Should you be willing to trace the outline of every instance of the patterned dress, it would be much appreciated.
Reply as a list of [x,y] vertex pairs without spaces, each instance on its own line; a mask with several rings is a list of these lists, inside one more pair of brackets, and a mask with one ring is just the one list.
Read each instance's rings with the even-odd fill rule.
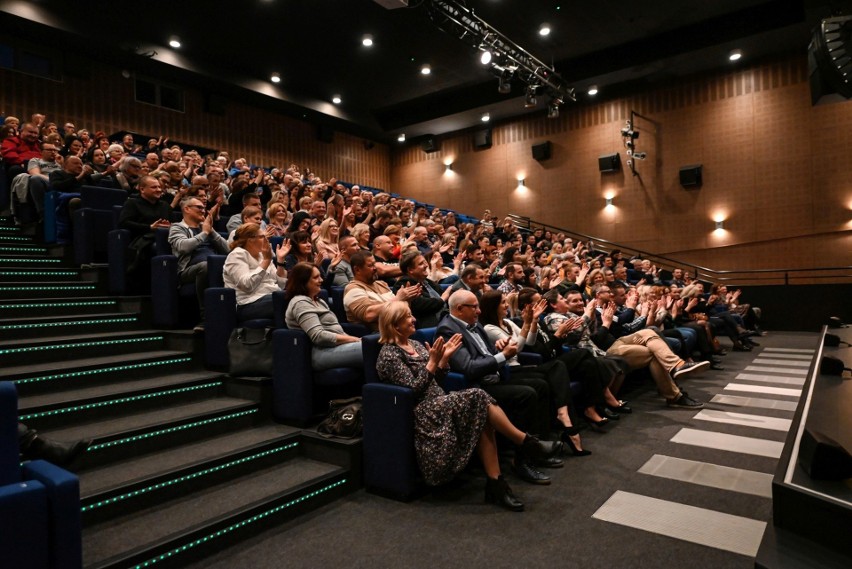
[[425,369],[430,355],[423,345],[415,341],[410,341],[418,355],[411,355],[398,346],[386,344],[381,349],[377,363],[377,374],[383,382],[410,388],[417,394],[414,412],[415,448],[419,466],[427,484],[436,485],[449,481],[466,466],[478,443],[480,435],[486,425],[488,405],[495,403],[494,399],[481,389],[475,388],[445,394],[435,380],[435,376]]

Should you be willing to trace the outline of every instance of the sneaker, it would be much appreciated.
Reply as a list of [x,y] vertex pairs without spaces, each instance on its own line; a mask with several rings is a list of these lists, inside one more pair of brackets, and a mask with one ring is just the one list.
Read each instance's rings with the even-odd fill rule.
[[703,408],[704,404],[697,401],[689,397],[686,392],[681,392],[680,396],[676,399],[667,401],[667,405],[671,407],[693,409],[698,409]]
[[686,363],[671,374],[673,379],[676,379],[681,376],[690,373],[706,368],[710,366],[710,362],[706,361],[699,362],[690,362]]

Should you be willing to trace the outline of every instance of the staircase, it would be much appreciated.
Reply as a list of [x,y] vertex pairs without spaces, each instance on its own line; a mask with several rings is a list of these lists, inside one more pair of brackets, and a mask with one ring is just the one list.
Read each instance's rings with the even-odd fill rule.
[[63,441],[91,438],[93,443],[72,468],[80,475],[84,567],[179,567],[275,524],[323,505],[360,487],[360,442],[329,441],[314,433],[272,423],[268,409],[269,379],[236,379],[203,369],[200,340],[190,332],[149,329],[149,298],[104,296],[103,270],[70,268],[63,247],[41,245],[4,218],[0,220],[0,379],[17,383],[20,420],[47,437]]

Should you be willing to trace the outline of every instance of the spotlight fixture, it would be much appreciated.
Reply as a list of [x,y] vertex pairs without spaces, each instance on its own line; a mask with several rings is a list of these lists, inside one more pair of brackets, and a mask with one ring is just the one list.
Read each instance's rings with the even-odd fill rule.
[[420,73],[423,75],[427,75],[431,74],[431,68],[428,64],[421,66]]
[[398,142],[405,142],[406,138],[405,134],[403,133],[401,133],[397,138]]
[[538,32],[540,36],[546,37],[547,36],[551,33],[551,28],[549,24],[547,23],[543,23],[540,27]]
[[373,39],[372,35],[368,34],[365,34],[362,38],[361,44],[366,47],[371,47],[373,44]]
[[273,73],[270,78],[271,82],[276,83],[280,83],[281,79],[280,75],[276,72],[277,73]]
[[491,51],[487,50],[484,50],[481,55],[480,58],[480,62],[484,65],[488,65],[492,60],[492,55]]
[[593,96],[597,94],[598,93],[598,89],[597,85],[591,85],[588,89],[587,93],[589,94],[587,95]]
[[736,61],[742,58],[743,53],[741,49],[736,49],[731,51],[728,57],[731,62]]
[[173,48],[177,49],[181,47],[181,43],[179,37],[174,35],[172,35],[169,40],[169,45]]
[[482,114],[481,119],[482,122],[489,122],[490,120],[490,113],[489,113],[485,112],[487,113]]
[[341,97],[339,94],[335,94],[332,98],[332,102],[335,104],[340,104],[342,101]]
[[532,108],[537,105],[536,92],[537,85],[528,85],[526,92],[524,104],[524,108]]
[[548,103],[547,114],[547,119],[555,119],[559,117],[560,112],[559,105],[559,101],[552,101]]

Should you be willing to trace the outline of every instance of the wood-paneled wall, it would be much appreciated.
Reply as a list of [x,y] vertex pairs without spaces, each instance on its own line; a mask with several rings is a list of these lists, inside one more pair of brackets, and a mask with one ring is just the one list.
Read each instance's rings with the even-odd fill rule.
[[[474,151],[470,131],[440,139],[440,151],[427,155],[417,146],[391,150],[391,189],[427,202],[479,215],[486,207],[498,214],[514,213],[635,248],[672,256],[720,270],[760,268],[852,265],[852,169],[847,158],[852,140],[852,102],[811,107],[805,56],[768,62],[725,73],[714,73],[650,89],[626,98],[591,103],[581,94],[582,102],[564,105],[560,118],[549,120],[543,114],[494,126],[492,149]],[[635,150],[648,153],[647,160],[637,162],[637,178],[630,173],[620,132],[632,110],[642,115],[633,125],[641,132]],[[687,192],[679,183],[679,167],[703,163],[703,187]],[[598,172],[597,157],[617,152],[621,154],[622,172],[605,174]],[[531,146],[546,140],[553,142],[553,158],[540,163],[531,157]],[[713,230],[716,219],[724,220],[724,230]],[[453,161],[453,171],[445,173],[444,162]],[[605,208],[605,197],[613,197],[613,206]],[[525,178],[525,187],[518,187],[517,177]]]
[[70,77],[58,82],[0,69],[0,112],[27,120],[35,111],[47,114],[49,120],[58,124],[71,121],[79,128],[110,133],[125,130],[156,136],[163,134],[175,140],[218,150],[227,150],[232,158],[244,157],[254,164],[279,166],[294,163],[310,168],[325,180],[332,177],[375,187],[389,187],[389,147],[383,144],[376,144],[368,149],[364,139],[335,131],[332,143],[323,143],[317,139],[315,126],[307,122],[249,106],[238,101],[227,101],[223,116],[204,112],[204,93],[189,87],[185,88],[185,113],[134,102],[134,80],[122,78],[120,69],[93,64],[88,78]]

